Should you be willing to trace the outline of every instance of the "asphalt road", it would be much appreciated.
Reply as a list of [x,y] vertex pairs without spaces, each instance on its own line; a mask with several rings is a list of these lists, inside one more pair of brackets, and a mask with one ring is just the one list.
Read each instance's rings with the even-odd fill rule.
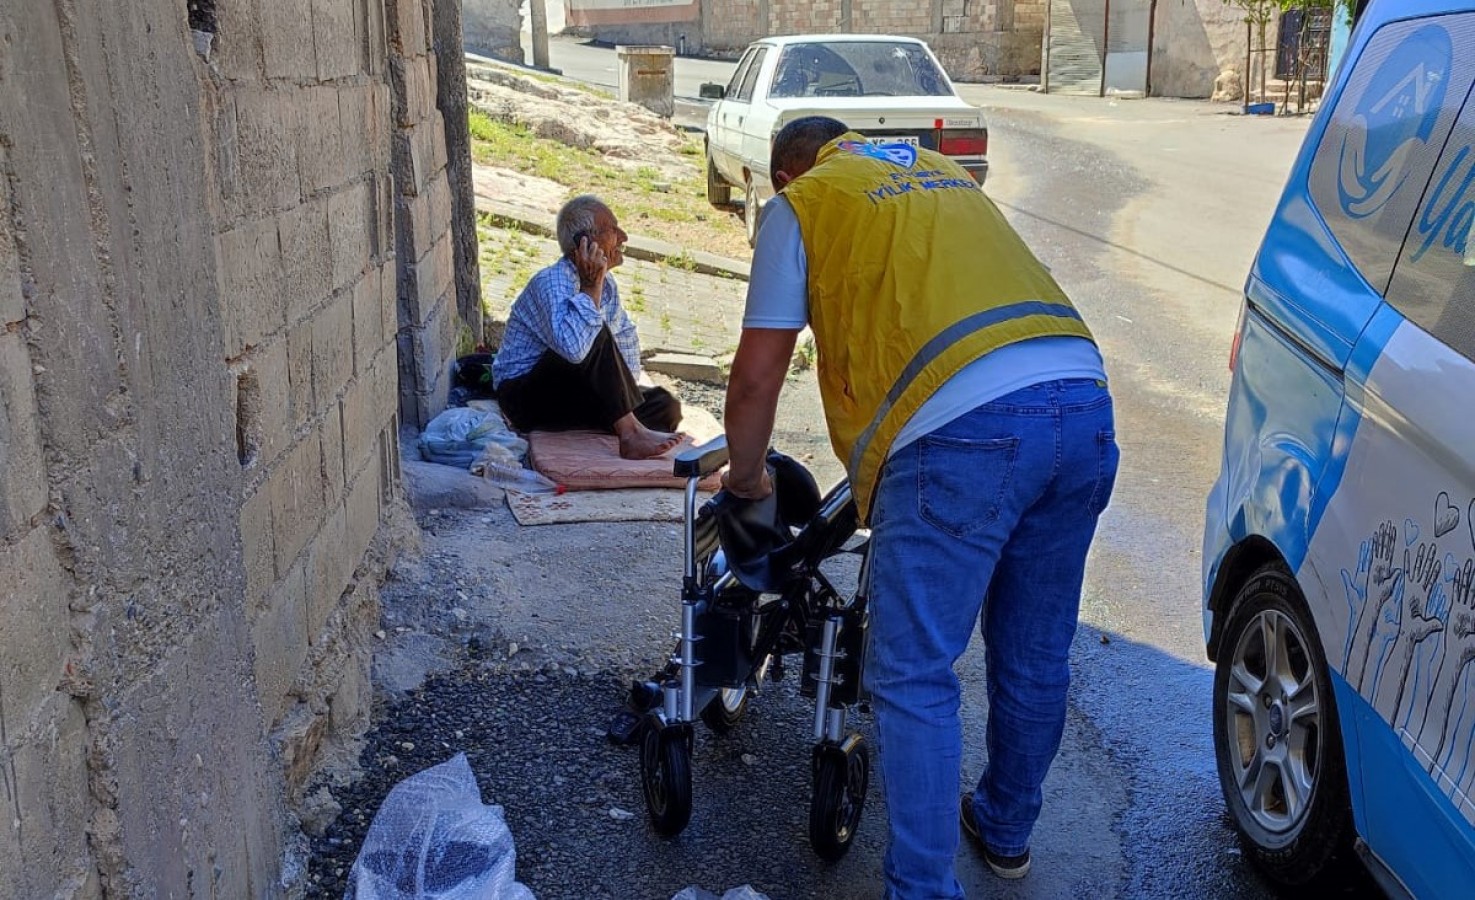
[[[1064,897],[1180,898],[1223,900],[1272,896],[1240,853],[1224,813],[1212,752],[1209,722],[1211,671],[1202,647],[1200,540],[1205,496],[1218,470],[1228,353],[1246,271],[1307,123],[1227,115],[1228,108],[1178,101],[1117,101],[1039,95],[1027,91],[962,86],[965,97],[989,111],[992,163],[988,191],[1075,300],[1101,342],[1117,403],[1118,433],[1124,460],[1112,505],[1103,520],[1086,581],[1064,746],[1048,781],[1034,848],[1035,868],[1021,884],[1005,884],[987,873],[967,849],[959,855],[959,875],[971,897],[1062,898]],[[749,881],[774,897],[869,897],[877,895],[885,806],[875,782],[854,852],[840,866],[821,870],[802,846],[807,795],[805,706],[792,690],[793,678],[765,696],[734,740],[703,736],[697,759],[697,814],[679,842],[662,842],[646,829],[614,831],[581,815],[564,825],[564,815],[531,776],[500,779],[496,772],[522,762],[524,753],[489,739],[473,761],[506,806],[520,847],[519,869],[543,896],[605,896],[568,882],[570,867],[600,865],[611,896],[668,896],[685,883],[719,890]],[[507,566],[504,608],[532,589],[519,568],[545,558],[574,560],[577,549],[606,539],[626,556],[626,570],[669,558],[670,529],[569,532],[569,556],[545,541],[489,554],[486,542],[468,536],[460,567]],[[619,679],[603,676],[610,667],[609,650],[599,656],[594,676],[580,662],[576,674],[598,689],[569,690],[566,704],[585,704],[550,717],[546,700],[528,699],[505,677],[478,687],[481,708],[541,710],[527,737],[538,737],[538,747],[574,745],[590,720],[598,721]],[[786,391],[775,444],[810,460],[822,484],[839,475],[828,451],[812,377],[796,379]],[[627,595],[631,575],[608,576],[609,597],[587,597],[586,617],[644,633],[675,624],[654,599]],[[984,759],[984,659],[977,645],[960,662],[967,734],[964,777],[976,777]],[[588,764],[598,775],[589,806],[614,801],[638,812],[632,755],[582,743]],[[552,65],[595,84],[613,85],[614,53],[554,40]],[[576,596],[592,575],[570,564],[541,570],[560,596]],[[678,59],[677,94],[731,65]],[[465,516],[443,526],[448,534],[476,526]],[[640,658],[638,639],[610,640]],[[548,643],[574,626],[549,627]],[[465,701],[450,704],[450,717],[464,714]],[[639,608],[649,621],[624,623]],[[533,541],[515,530],[507,541]]]

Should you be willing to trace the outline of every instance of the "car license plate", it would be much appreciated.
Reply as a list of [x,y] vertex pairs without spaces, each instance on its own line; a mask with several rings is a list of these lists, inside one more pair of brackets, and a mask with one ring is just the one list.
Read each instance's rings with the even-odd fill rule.
[[920,146],[919,138],[915,136],[872,136],[867,139],[869,143],[876,144],[903,144],[916,147]]

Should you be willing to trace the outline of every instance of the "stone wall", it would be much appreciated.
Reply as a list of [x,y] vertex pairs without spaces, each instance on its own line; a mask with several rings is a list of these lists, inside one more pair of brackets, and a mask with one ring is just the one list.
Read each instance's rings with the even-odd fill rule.
[[[1195,0],[1188,3],[1158,4],[1152,51],[1151,91],[1154,96],[1194,98],[1208,98],[1214,93],[1215,81],[1222,72],[1231,71],[1244,75],[1247,44],[1243,11],[1220,0]],[[1267,30],[1266,41],[1274,48],[1278,32],[1278,22],[1272,21]],[[1273,79],[1274,56],[1266,60],[1268,72]],[[1259,84],[1257,58],[1255,84]]]
[[[464,47],[477,54],[519,63],[525,62],[520,36],[523,18],[519,8],[523,0],[463,0],[461,8]],[[546,0],[551,5],[562,6],[563,0]]]
[[837,32],[898,34],[918,37],[928,42],[952,78],[963,81],[1015,80],[1038,75],[1046,0],[706,0],[702,5],[701,49],[717,55],[734,55],[753,40],[771,35]]
[[[402,262],[399,280],[400,414],[405,422],[421,428],[445,407],[449,384],[449,368],[456,355],[463,325],[458,315],[455,276],[456,248],[451,228],[453,195],[447,169],[446,125],[437,104],[439,72],[434,47],[434,21],[426,0],[386,0],[390,26],[395,227],[395,246]],[[475,344],[468,333],[468,351]]]
[[729,0],[723,4],[706,3],[703,12],[704,18],[701,30],[702,36],[708,51],[724,51],[728,53],[739,51],[758,36],[766,36],[769,0]]
[[369,640],[376,623],[382,523],[398,503],[397,409],[418,420],[438,409],[457,325],[445,146],[425,6],[416,0],[270,0],[218,4],[204,0],[18,0],[0,7],[0,566],[0,837],[0,897],[284,896],[301,870],[292,811],[313,769],[362,730],[370,707]]

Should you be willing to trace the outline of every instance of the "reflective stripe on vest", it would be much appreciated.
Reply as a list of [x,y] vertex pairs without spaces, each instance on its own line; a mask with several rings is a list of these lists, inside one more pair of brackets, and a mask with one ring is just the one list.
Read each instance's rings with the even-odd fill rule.
[[850,472],[858,472],[861,461],[875,434],[894,406],[925,368],[956,342],[970,334],[1009,320],[1038,315],[1046,315],[1080,320],[1080,313],[1068,305],[1029,301],[983,311],[955,323],[928,341],[911,360],[888,392],[884,401],[855,443],[847,467]]
[[814,167],[791,182],[784,192],[798,220],[808,266],[809,317],[817,346],[819,384],[833,449],[846,466],[861,518],[868,519],[877,479],[897,435],[937,389],[973,361],[1001,347],[1037,337],[1074,336],[1091,340],[1090,332],[1064,292],[1000,212],[954,161],[926,149],[870,146],[852,132],[820,149]]

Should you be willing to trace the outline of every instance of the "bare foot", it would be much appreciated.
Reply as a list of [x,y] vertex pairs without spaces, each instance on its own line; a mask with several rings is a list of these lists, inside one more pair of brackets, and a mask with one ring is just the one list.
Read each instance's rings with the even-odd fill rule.
[[619,435],[619,452],[623,458],[636,460],[656,457],[675,447],[685,436],[679,433],[675,434],[655,431],[640,425]]

